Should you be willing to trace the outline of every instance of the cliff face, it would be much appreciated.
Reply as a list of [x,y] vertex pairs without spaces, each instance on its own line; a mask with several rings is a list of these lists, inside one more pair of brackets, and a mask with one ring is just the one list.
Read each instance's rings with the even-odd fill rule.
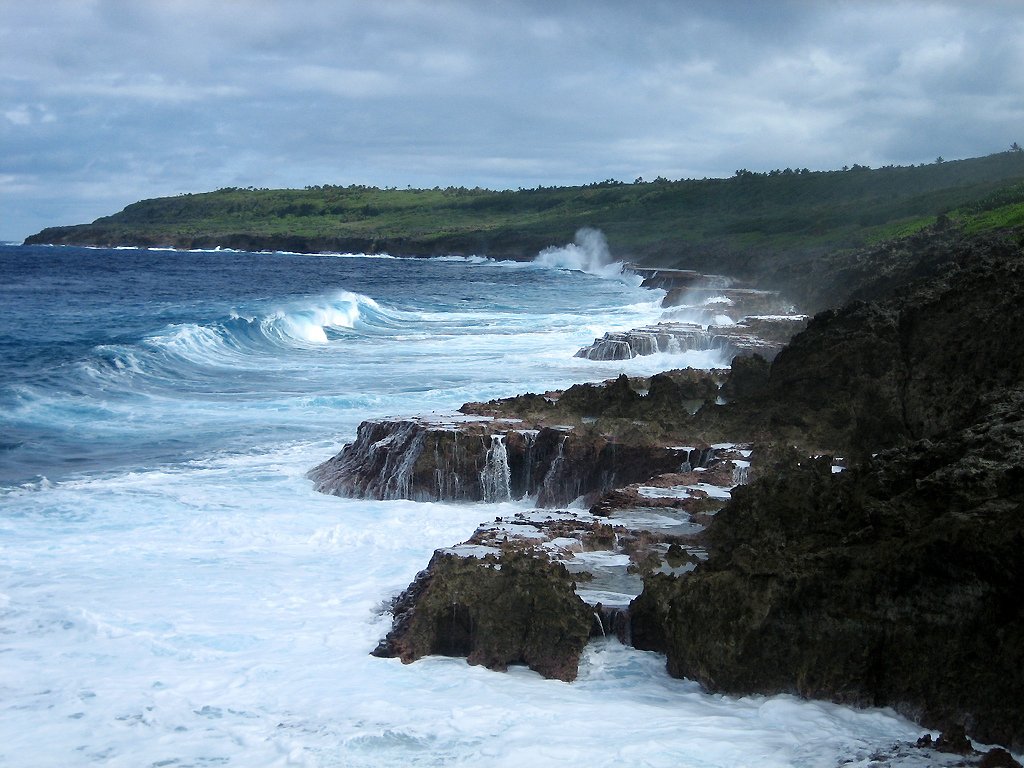
[[524,664],[546,677],[569,681],[577,676],[579,657],[588,640],[594,620],[593,611],[575,594],[573,579],[563,566],[527,551],[513,551],[470,545],[436,552],[426,570],[394,601],[394,627],[373,653],[379,656],[400,658],[405,664],[429,654],[465,656],[470,664],[481,664],[495,670],[504,670],[511,664]]
[[752,380],[748,363],[739,374],[745,396],[723,407],[707,406],[696,417],[701,428],[731,431],[749,429],[813,449],[846,451],[862,457],[909,440],[936,435],[947,429],[965,426],[973,417],[980,397],[1024,380],[1024,314],[1018,310],[1024,291],[1024,261],[1019,247],[1006,240],[966,250],[963,259],[949,260],[942,275],[899,291],[895,297],[876,303],[857,302],[817,315],[772,362],[767,376]]
[[319,492],[360,498],[496,502],[535,496],[540,507],[564,505],[582,495],[599,492],[645,478],[653,474],[675,470],[687,459],[679,451],[649,443],[623,441],[592,430],[566,427],[529,429],[503,422],[466,422],[444,425],[415,420],[363,422],[353,443],[309,473]]
[[[629,628],[635,646],[665,653],[670,673],[696,679],[710,689],[738,693],[787,691],[836,701],[896,708],[927,726],[954,730],[963,725],[973,737],[1024,751],[1024,351],[1024,246],[1006,240],[981,242],[944,257],[943,270],[878,302],[859,302],[820,314],[770,364],[759,357],[739,357],[719,390],[720,375],[682,370],[635,382],[623,377],[602,386],[578,385],[555,397],[532,395],[464,406],[463,412],[489,420],[442,428],[415,422],[367,422],[353,445],[312,473],[324,491],[381,498],[517,498],[537,492],[539,504],[562,505],[579,495],[644,482],[606,494],[591,512],[601,515],[662,501],[686,509],[673,540],[627,531],[644,588],[629,607]],[[549,676],[570,679],[595,612],[602,627],[613,616],[571,598],[571,579],[557,563],[494,544],[469,553],[442,551],[395,605],[395,628],[378,651],[410,660],[426,653],[455,653],[495,668],[523,662]],[[731,458],[732,499],[712,491],[701,445],[749,441],[755,445]],[[587,530],[595,537],[620,541],[624,532],[598,524]],[[644,479],[663,472],[683,472],[659,483]],[[704,404],[691,416],[692,401]]]
[[632,607],[634,643],[667,653],[670,673],[697,679],[711,689],[736,692],[786,691],[845,702],[893,706],[927,725],[944,728],[962,723],[977,738],[1024,748],[1024,564],[1024,316],[1016,309],[1024,298],[1024,254],[1008,246],[990,251],[880,304],[857,304],[821,315],[776,358],[767,375],[754,363],[740,371],[737,402],[718,411],[731,424],[753,419],[783,435],[811,435],[821,443],[844,444],[864,458],[855,468],[835,475],[828,462],[783,449],[776,452],[773,471],[737,491],[706,532],[710,558],[687,576],[652,575]]
[[736,490],[707,533],[711,558],[688,577],[652,576],[632,608],[634,644],[667,653],[670,673],[696,679],[711,689],[746,693],[783,691],[865,705],[892,706],[927,725],[944,729],[958,724],[983,741],[1024,747],[1024,600],[1024,396],[1019,392],[993,403],[976,425],[937,441],[922,441],[882,454],[860,470],[833,474],[827,460],[792,460],[764,479]]

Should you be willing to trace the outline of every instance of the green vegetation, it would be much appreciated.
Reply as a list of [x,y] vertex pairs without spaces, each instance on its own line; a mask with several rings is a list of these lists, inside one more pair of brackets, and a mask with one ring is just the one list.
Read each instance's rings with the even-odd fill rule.
[[974,233],[993,230],[1024,227],[1024,184],[1017,184],[996,191],[982,199],[962,206],[949,214],[948,218],[962,225],[968,233]]
[[362,186],[316,186],[302,190],[228,189],[142,201],[86,226],[48,228],[27,241],[103,245],[127,244],[316,251],[358,251],[418,255],[473,253],[509,258],[529,258],[548,245],[569,242],[580,226],[601,228],[616,256],[655,265],[705,267],[724,264],[735,272],[750,271],[767,258],[855,248],[915,232],[947,215],[977,230],[1021,223],[1024,200],[1024,152],[1010,151],[979,158],[918,166],[871,169],[858,165],[838,171],[778,170],[762,174],[739,169],[732,178],[624,183],[610,180],[583,186],[493,191],[476,188],[384,189]]

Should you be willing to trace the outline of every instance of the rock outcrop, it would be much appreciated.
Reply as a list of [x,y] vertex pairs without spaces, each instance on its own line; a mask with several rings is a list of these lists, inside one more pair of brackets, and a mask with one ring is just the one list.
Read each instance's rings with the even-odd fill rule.
[[481,664],[491,669],[504,670],[511,664],[524,664],[546,677],[569,681],[577,676],[579,657],[590,636],[593,613],[573,591],[573,580],[562,564],[522,551],[469,545],[436,552],[428,566],[393,603],[394,627],[373,653],[378,656],[397,657],[407,663],[430,654],[467,657],[470,664]]
[[577,352],[576,357],[594,360],[622,360],[659,353],[679,354],[691,351],[717,351],[726,362],[738,356],[759,355],[769,360],[773,359],[788,341],[806,325],[807,317],[798,315],[766,317],[745,317],[738,323],[702,325],[690,322],[666,322],[622,332],[610,332]]
[[629,601],[641,592],[643,573],[683,573],[707,555],[698,539],[709,519],[725,504],[740,469],[748,466],[749,447],[722,446],[693,453],[693,460],[703,459],[708,463],[679,474],[664,475],[605,494],[591,510],[538,510],[517,512],[481,526],[465,543],[436,551],[427,568],[392,603],[393,626],[373,654],[411,661],[432,654],[466,657],[470,663],[502,670],[512,664],[524,664],[545,676],[569,681],[577,676],[579,656],[589,637],[614,636],[629,642]]
[[696,310],[707,310],[726,315],[734,320],[753,315],[768,315],[792,313],[792,306],[784,300],[779,292],[737,286],[733,284],[722,286],[700,284],[670,289],[662,302],[664,308],[688,308]]
[[534,497],[539,506],[562,506],[580,497],[678,468],[685,460],[673,447],[619,438],[586,428],[543,426],[533,430],[507,421],[463,421],[456,423],[438,423],[417,419],[363,422],[359,428],[356,440],[332,458],[309,472],[319,492],[356,498],[493,502]]
[[[509,494],[540,487],[537,498],[556,505],[589,491],[594,501],[589,513],[552,512],[545,522],[526,517],[478,531],[462,550],[435,555],[440,582],[465,584],[474,602],[494,601],[517,618],[509,625],[484,616],[485,606],[451,609],[452,589],[428,600],[433,577],[423,576],[395,606],[396,622],[383,651],[411,658],[452,649],[496,668],[522,662],[564,680],[573,676],[585,620],[642,648],[665,652],[670,673],[696,679],[709,689],[739,693],[789,692],[854,704],[891,706],[926,725],[1023,750],[1024,743],[1024,436],[1024,250],[1008,239],[946,262],[947,270],[879,302],[858,302],[820,314],[771,362],[759,356],[737,358],[728,375],[682,371],[645,380],[627,379],[467,406],[455,438],[431,436],[432,426],[363,426],[356,449],[318,468],[330,492],[418,494],[425,489],[483,487],[507,475]],[[544,641],[522,640],[521,617],[537,607],[511,607],[517,578],[532,586],[520,591],[546,594],[538,582],[552,582],[550,604],[566,612],[568,625],[544,618]],[[467,628],[446,639],[435,629],[454,617],[459,628],[492,624],[509,637],[474,646]],[[753,442],[725,465],[713,462],[729,441]],[[514,434],[528,435],[539,461],[522,459]],[[594,567],[594,549],[618,564],[615,574]],[[566,644],[566,654],[535,650],[550,642]],[[503,445],[508,472],[491,471]],[[553,475],[563,479],[546,497],[541,491]],[[624,599],[642,578],[642,590],[630,603]],[[460,481],[441,480],[458,465]]]
[[711,689],[746,693],[788,691],[812,697],[873,706],[892,706],[930,727],[965,726],[976,739],[1022,749],[1024,740],[1024,562],[1024,394],[997,400],[974,426],[940,440],[921,441],[881,454],[859,469],[835,474],[829,461],[791,458],[759,481],[734,492],[732,502],[718,514],[705,536],[711,557],[692,574],[679,578],[653,574],[632,609],[634,643],[667,653],[670,673],[696,679]]
[[865,457],[881,449],[968,425],[976,412],[980,397],[1024,380],[1024,314],[1018,310],[1024,294],[1024,258],[1019,247],[1005,241],[959,265],[953,265],[939,277],[903,289],[896,297],[877,303],[858,302],[817,315],[772,362],[758,392],[748,376],[744,395],[723,406],[706,405],[697,416],[697,428],[704,432],[759,434],[806,447],[810,452],[833,450]]
[[[1024,316],[1016,309],[1024,297],[1024,258],[1019,249],[1001,247],[879,303],[859,303],[820,315],[769,366],[752,359],[722,389],[737,398],[726,406],[705,406],[697,417],[724,429],[755,429],[779,439],[800,442],[806,449],[776,448],[759,480],[737,491],[705,533],[710,558],[686,576],[652,574],[631,609],[635,644],[667,653],[670,673],[695,678],[713,690],[740,692],[790,692],[845,702],[893,706],[930,727],[964,726],[977,739],[1024,749],[1024,564]],[[828,445],[853,452],[856,461],[846,472],[835,473],[829,459],[807,459],[809,445]]]
[[610,332],[577,352],[576,357],[594,360],[622,360],[659,353],[679,354],[691,351],[717,351],[727,363],[737,356],[757,354],[771,360],[787,342],[806,325],[807,317],[796,313],[777,291],[765,291],[742,286],[733,278],[720,275],[708,275],[689,270],[649,269],[632,266],[630,270],[644,276],[643,286],[668,291],[661,305],[667,309],[661,321],[656,324],[619,332]]
[[[486,403],[468,403],[457,416],[366,421],[359,426],[355,441],[309,473],[318,491],[346,497],[427,501],[503,501],[530,497],[543,507],[564,506],[580,496],[591,496],[659,474],[677,471],[690,460],[679,448],[679,429],[703,403],[716,397],[723,373],[685,369],[632,380],[625,376],[599,385],[585,384],[547,395],[530,394]],[[697,437],[689,442],[706,448],[708,444]]]

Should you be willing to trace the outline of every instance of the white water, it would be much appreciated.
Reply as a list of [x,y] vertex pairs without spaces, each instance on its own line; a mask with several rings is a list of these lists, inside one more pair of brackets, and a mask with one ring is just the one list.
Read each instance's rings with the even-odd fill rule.
[[605,278],[613,278],[639,285],[642,280],[637,276],[623,273],[624,264],[613,259],[606,240],[602,232],[591,228],[581,228],[575,235],[574,243],[563,246],[553,246],[542,251],[535,259],[535,263],[550,268],[573,270]]
[[[434,302],[384,302],[372,287],[242,304],[219,320],[161,321],[135,339],[103,337],[85,356],[20,384],[3,417],[58,434],[51,476],[6,487],[0,498],[0,765],[62,768],[77,766],[363,766],[464,765],[830,766],[920,734],[920,729],[888,712],[862,711],[787,697],[734,698],[703,694],[694,683],[668,678],[662,658],[601,640],[588,648],[576,683],[549,682],[522,668],[499,675],[455,659],[430,658],[409,666],[368,656],[390,623],[378,608],[424,568],[433,550],[461,542],[483,521],[525,508],[509,502],[486,506],[353,501],[315,494],[304,473],[353,438],[360,418],[449,409],[463,401],[708,361],[705,357],[659,355],[616,363],[597,363],[571,357],[591,337],[657,320],[659,298],[616,283],[617,306],[593,277],[562,274],[549,296],[566,304],[524,312],[525,289],[504,288],[503,274],[540,268],[452,261],[460,277],[421,285],[443,297]],[[461,306],[449,295],[480,274],[492,285],[487,307]],[[56,454],[81,450],[89,462],[79,472],[59,468]],[[369,267],[351,258],[351,279]]]
[[[435,548],[462,541],[482,519],[514,511],[511,503],[487,508],[404,502],[358,502],[312,494],[301,472],[321,455],[307,449],[272,456],[226,457],[175,469],[65,483],[43,495],[28,493],[17,500],[21,513],[3,522],[9,555],[5,559],[3,614],[0,764],[44,766],[238,765],[242,766],[417,765],[714,765],[828,765],[894,739],[915,739],[921,730],[885,712],[863,712],[785,697],[736,699],[703,694],[694,684],[666,677],[663,658],[603,641],[588,648],[577,683],[549,682],[522,668],[505,675],[467,666],[463,660],[432,658],[407,666],[367,655],[389,624],[376,612],[380,602],[407,584]],[[81,509],[86,494],[93,508]]]

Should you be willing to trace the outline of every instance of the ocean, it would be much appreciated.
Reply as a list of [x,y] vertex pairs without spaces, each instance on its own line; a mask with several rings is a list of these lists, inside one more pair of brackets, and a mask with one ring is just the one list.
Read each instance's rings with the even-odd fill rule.
[[368,655],[391,624],[383,606],[427,564],[433,550],[465,540],[480,523],[528,506],[527,502],[483,505],[351,500],[316,494],[304,473],[351,441],[363,418],[453,411],[462,403],[677,367],[721,365],[710,351],[597,363],[572,354],[602,334],[657,322],[663,293],[642,289],[586,239],[525,264],[476,258],[403,259],[377,256],[0,246],[0,765],[9,766],[558,766],[798,766],[867,765],[875,752],[924,732],[888,710],[862,710],[788,696],[732,697],[705,693],[693,682],[668,677],[662,657],[601,639],[588,646],[575,683],[546,680],[523,668],[500,674],[436,656],[409,665]]

